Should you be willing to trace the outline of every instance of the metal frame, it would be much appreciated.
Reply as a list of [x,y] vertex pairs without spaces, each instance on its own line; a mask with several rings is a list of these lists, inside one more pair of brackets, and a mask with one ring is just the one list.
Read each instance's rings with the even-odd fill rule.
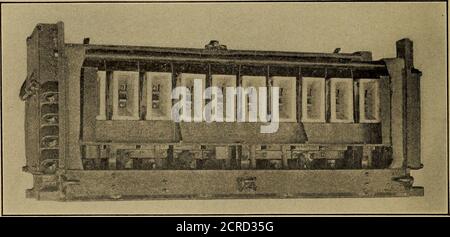
[[[28,196],[39,199],[62,200],[174,198],[263,198],[318,197],[363,197],[408,196],[423,195],[423,188],[413,186],[413,180],[409,170],[422,168],[420,157],[420,123],[416,118],[420,111],[418,87],[421,74],[412,64],[412,42],[406,38],[397,42],[397,58],[372,61],[371,52],[357,52],[352,54],[332,53],[297,53],[266,51],[227,50],[225,46],[193,49],[125,46],[113,46],[64,43],[63,23],[54,24],[39,24],[28,39],[28,75],[20,94],[22,99],[26,100],[26,130],[27,164],[23,169],[34,175],[34,187],[27,191]],[[84,70],[88,67],[96,67],[100,70],[110,69],[137,70],[142,73],[155,62],[167,64],[165,70],[172,74],[172,86],[176,83],[179,63],[203,63],[207,69],[206,83],[209,83],[212,67],[219,64],[233,64],[233,72],[236,76],[236,86],[240,86],[243,67],[249,65],[266,67],[266,76],[270,77],[280,65],[294,68],[291,74],[297,78],[296,92],[301,91],[301,81],[302,77],[375,78],[380,81],[381,127],[381,143],[359,144],[343,142],[335,144],[324,142],[268,144],[280,146],[282,167],[287,168],[289,148],[301,149],[313,146],[319,149],[341,149],[338,147],[352,147],[362,151],[364,162],[360,169],[320,170],[255,170],[255,157],[262,152],[257,149],[258,143],[226,142],[222,143],[213,141],[205,145],[214,145],[249,148],[249,166],[240,170],[84,170],[81,158],[83,145],[102,145],[113,156],[115,150],[132,146],[162,145],[168,147],[169,160],[178,146],[202,146],[206,144],[182,141],[180,128],[184,124],[174,124],[167,130],[174,133],[170,140],[149,142],[127,142],[86,140],[79,135],[83,133],[83,93]],[[43,94],[38,87],[48,81],[58,82],[58,134],[58,157],[48,159],[39,155],[40,129],[39,97]],[[375,147],[388,147],[392,149],[393,162],[388,169],[366,169],[363,164],[372,159],[371,152]],[[297,97],[297,120],[303,127],[315,128],[310,124],[302,124],[298,121],[302,109]],[[331,129],[335,124],[319,124],[320,128]],[[354,92],[355,102],[359,98],[358,91]],[[107,97],[105,102],[107,108],[111,98]],[[146,121],[163,124],[167,121]],[[106,109],[106,118],[110,117],[110,111]],[[110,81],[106,80],[106,88],[110,87]],[[98,121],[108,125],[111,121]],[[360,121],[355,114],[355,123]],[[114,156],[109,165],[113,165]]]

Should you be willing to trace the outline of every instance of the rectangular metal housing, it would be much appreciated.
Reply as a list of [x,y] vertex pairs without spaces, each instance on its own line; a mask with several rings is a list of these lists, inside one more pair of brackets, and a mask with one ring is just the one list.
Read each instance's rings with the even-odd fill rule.
[[[420,150],[420,72],[412,65],[412,43],[408,38],[397,42],[397,58],[374,61],[367,52],[346,53],[305,53],[233,50],[213,44],[201,49],[194,49],[76,44],[64,43],[63,23],[51,24],[39,24],[27,40],[27,77],[20,93],[26,104],[25,130],[27,163],[24,170],[34,175],[34,187],[26,192],[32,198],[57,200],[175,198],[340,197],[359,197],[423,195],[423,187],[413,187],[410,169],[421,169]],[[154,90],[152,82],[173,87],[193,83],[189,75],[201,75],[203,89],[216,84],[231,86],[276,86],[280,84],[288,89],[289,107],[286,119],[280,123],[276,134],[260,134],[261,122],[176,123],[169,118],[169,108],[175,101],[161,101],[163,112],[159,114],[149,107],[168,96],[169,90],[163,91]],[[353,112],[340,122],[330,111],[338,106],[330,101],[336,99],[336,87],[331,83],[333,79],[350,81],[345,83],[346,103]],[[321,98],[318,118],[308,119],[308,78],[318,78]],[[364,112],[364,80],[376,81],[376,116],[369,120]],[[134,82],[121,88],[115,77],[119,70],[134,77]],[[133,107],[128,117],[116,117],[121,105],[131,103]]]

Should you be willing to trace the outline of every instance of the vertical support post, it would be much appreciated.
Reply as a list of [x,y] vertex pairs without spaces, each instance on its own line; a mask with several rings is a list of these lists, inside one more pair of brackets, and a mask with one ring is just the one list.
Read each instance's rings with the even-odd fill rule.
[[66,167],[66,146],[65,129],[65,125],[66,127],[64,116],[66,115],[64,112],[66,106],[65,101],[65,96],[64,92],[65,84],[67,69],[67,60],[65,52],[64,31],[64,26],[63,22],[59,22],[56,24],[57,30],[57,51],[54,52],[54,56],[58,58],[57,63],[57,70],[56,79],[58,82],[59,101],[58,108],[58,120],[59,132],[58,137],[59,141],[59,161],[58,166],[62,169]]
[[359,123],[360,117],[359,102],[360,104],[359,87],[359,81],[354,78],[353,70],[351,69],[350,68],[351,73],[351,77],[353,82],[353,109],[354,113],[353,114],[355,123]]
[[403,134],[403,139],[405,144],[404,151],[407,167],[413,169],[418,169],[422,168],[420,157],[420,82],[421,72],[415,69],[414,70],[413,57],[413,42],[409,39],[403,39],[396,42],[397,53],[397,57],[403,59],[405,64],[403,74],[403,98],[404,96],[403,104],[404,108],[403,121],[403,125],[404,129]]
[[393,149],[393,161],[390,168],[403,168],[420,169],[422,166],[420,159],[420,86],[419,80],[422,73],[413,67],[413,56],[412,41],[408,39],[402,39],[396,43],[397,51],[397,58],[385,60],[386,64],[391,80],[391,138]]
[[288,146],[284,145],[283,144],[281,148],[282,152],[282,165],[283,169],[287,169],[289,168],[288,165]]
[[106,120],[111,120],[112,118],[113,99],[112,96],[113,92],[113,88],[112,84],[113,84],[112,78],[113,72],[107,70],[106,62],[105,61],[106,80],[106,97],[105,101],[106,105]]
[[109,170],[115,170],[117,167],[117,148],[113,146],[110,146],[109,149],[108,166]]
[[403,100],[404,102],[403,83],[403,76],[404,60],[396,58],[394,59],[389,59],[385,60],[391,81],[391,142],[393,150],[393,160],[390,167],[393,168],[403,168],[404,166],[405,155],[404,154],[404,145],[405,147],[403,136],[404,126],[403,122],[404,112]]
[[139,100],[138,105],[139,103],[138,112],[139,120],[145,120],[146,118],[146,113],[147,111],[146,106],[148,106],[146,103],[145,99],[144,101],[144,88],[145,84],[144,81],[146,80],[146,76],[145,71],[142,71],[139,62],[137,62],[138,71],[139,75],[138,90],[138,96]]
[[296,118],[298,123],[302,122],[301,121],[302,111],[302,92],[301,87],[302,81],[302,68],[300,67],[298,67],[298,74],[296,82],[296,101],[297,111]]
[[250,149],[249,156],[251,169],[256,169],[256,146],[257,145],[253,144],[249,146]]
[[326,77],[325,80],[325,119],[326,123],[329,123],[331,119],[331,84],[330,79]]
[[[178,78],[177,75],[174,64],[173,62],[170,62],[171,78],[172,82],[171,86],[172,85],[171,91],[178,86],[177,79]],[[179,141],[183,140],[182,139],[182,136],[180,123],[175,123],[174,129],[173,134],[174,132],[174,140]],[[175,103],[175,100],[173,99],[171,99],[171,106],[172,108]]]
[[[236,121],[238,121],[239,115],[239,113],[245,111],[245,107],[241,107],[242,105],[242,99],[245,99],[245,97],[241,97],[238,95],[240,94],[236,95],[235,111],[235,115]],[[238,65],[238,69],[236,79],[236,88],[240,88],[242,86],[241,69],[241,65]],[[243,111],[239,111],[240,108]]]
[[369,146],[363,146],[362,149],[362,168],[365,169],[370,169],[372,166],[372,155],[373,147]]
[[212,79],[211,64],[208,64],[208,70],[205,81],[205,88],[207,88],[211,87],[212,83]]
[[390,83],[391,85],[390,78],[387,76],[382,76],[380,79],[379,89],[380,105],[380,110],[381,130],[382,144],[386,144],[387,145],[391,144],[391,96]]
[[[208,63],[207,65],[208,71],[207,69],[207,74],[205,80],[205,91],[202,93],[205,93],[207,88],[210,88],[212,85],[212,79],[211,64]],[[212,94],[211,94],[209,99],[208,100],[205,96],[203,103],[203,107],[204,109],[206,105],[212,101]]]
[[[267,114],[271,114],[272,106],[272,90],[273,82],[271,77],[270,76],[270,66],[268,65],[266,69],[266,81],[267,91],[268,93],[266,98],[267,100]],[[259,93],[259,90],[258,91]],[[259,101],[259,98],[258,99]]]

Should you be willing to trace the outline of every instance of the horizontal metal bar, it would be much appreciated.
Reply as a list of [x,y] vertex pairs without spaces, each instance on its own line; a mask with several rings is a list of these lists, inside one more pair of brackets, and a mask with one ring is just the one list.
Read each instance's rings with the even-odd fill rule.
[[254,60],[238,59],[240,60],[232,59],[206,58],[182,57],[148,56],[129,55],[115,54],[86,54],[85,58],[93,60],[104,60],[127,61],[156,61],[179,62],[209,63],[236,64],[263,65],[297,66],[324,67],[333,67],[356,68],[366,68],[368,69],[385,68],[385,64],[375,64],[359,62],[344,63],[322,62],[300,62],[284,61],[262,60]]
[[[169,53],[204,56],[205,55],[212,55],[235,56],[279,56],[296,58],[309,57],[334,58],[337,59],[348,59],[359,60],[363,61],[363,55],[356,53],[326,53],[304,52],[275,51],[255,50],[207,50],[200,48],[188,48],[166,47],[138,46],[114,45],[99,45],[89,44],[91,45],[81,45],[85,47],[89,51],[98,51],[102,50],[105,51],[109,50],[114,51],[121,51],[128,52],[141,51],[151,53]],[[65,44],[68,45],[79,45],[81,44]]]
[[406,174],[404,169],[393,169],[365,170],[360,170],[227,170],[213,171],[204,170],[198,171],[180,170],[124,171],[74,171],[68,170],[65,174],[65,180],[70,180],[70,183],[62,183],[65,188],[65,200],[82,199],[119,199],[174,198],[180,197],[199,198],[218,198],[222,197],[237,198],[241,197],[254,198],[260,196],[271,196],[280,198],[297,197],[363,197],[424,195],[419,192],[413,192],[414,188],[393,180]]

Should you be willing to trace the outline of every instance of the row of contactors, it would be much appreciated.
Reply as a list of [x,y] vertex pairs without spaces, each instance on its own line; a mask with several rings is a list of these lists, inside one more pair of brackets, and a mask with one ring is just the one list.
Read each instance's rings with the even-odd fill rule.
[[[99,108],[98,120],[171,120],[172,90],[175,86],[172,82],[172,74],[165,72],[146,72],[142,78],[139,72],[127,71],[97,71]],[[298,94],[301,96],[301,122],[307,122],[366,123],[380,123],[379,92],[379,79],[371,79],[333,78],[302,77]],[[281,122],[297,122],[297,100],[296,77],[273,76],[268,79],[264,76],[241,76],[240,86],[247,89],[251,87],[255,88],[257,94],[260,87],[279,87],[279,114]],[[183,86],[189,89],[191,93],[196,93],[195,90],[201,90],[200,94],[205,93],[206,81],[206,74],[181,73],[177,77],[176,87]],[[226,88],[236,88],[237,82],[235,75],[211,75],[211,86],[216,87],[223,93],[222,99],[217,99],[217,105],[225,106],[226,96]],[[251,110],[248,98],[245,109],[245,114],[249,114]],[[195,80],[201,81],[201,87],[197,89],[194,85]],[[226,117],[226,108],[223,108],[223,117]],[[187,116],[193,116],[194,109],[191,109],[192,114]],[[236,116],[235,110],[230,116]],[[236,95],[232,99],[236,101]],[[272,97],[269,92],[268,98]]]
[[334,146],[294,145],[290,146],[284,145],[231,145],[227,146],[197,145],[188,146],[182,145],[85,145],[82,152],[84,169],[91,170],[150,170],[173,169],[190,169],[194,170],[209,169],[297,169],[305,170],[322,169],[381,169],[389,167],[392,160],[392,148],[385,146]]

